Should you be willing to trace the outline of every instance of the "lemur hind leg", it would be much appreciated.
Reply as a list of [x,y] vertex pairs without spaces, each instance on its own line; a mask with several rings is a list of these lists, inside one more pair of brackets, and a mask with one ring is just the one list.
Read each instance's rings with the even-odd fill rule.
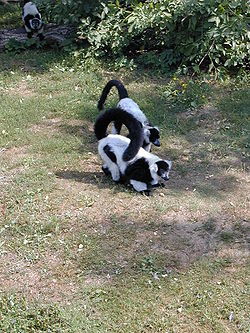
[[120,171],[116,163],[117,161],[116,157],[111,148],[109,145],[106,145],[103,149],[103,150],[106,155],[105,162],[106,162],[106,166],[110,172],[113,180],[116,182],[119,182],[120,178]]
[[148,196],[150,195],[150,189],[148,189],[148,187],[146,183],[138,181],[132,179],[131,178],[130,183],[133,187],[135,190],[136,191],[142,193],[140,194],[144,194]]

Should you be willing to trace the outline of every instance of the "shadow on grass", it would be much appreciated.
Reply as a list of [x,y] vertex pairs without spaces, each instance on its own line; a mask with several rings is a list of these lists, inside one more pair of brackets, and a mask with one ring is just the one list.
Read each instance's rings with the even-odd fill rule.
[[27,50],[20,54],[8,53],[3,53],[5,52],[0,53],[0,73],[7,71],[21,70],[25,72],[30,72],[43,73],[48,71],[53,64],[58,63],[62,61],[67,57],[66,54],[59,50],[58,51],[52,50]]
[[[183,161],[181,158],[181,153],[179,153],[179,157],[173,161],[170,176],[169,188],[174,190],[183,191],[187,190],[192,191],[197,191],[201,196],[206,197],[212,197],[223,198],[223,196],[227,196],[229,192],[232,192],[237,190],[240,184],[240,182],[236,175],[233,175],[228,172],[228,166],[229,165],[225,166],[223,161],[210,161],[210,163],[205,162],[201,163],[198,158],[191,161]],[[171,156],[171,148],[168,155]],[[176,155],[176,150],[173,154]]]
[[102,171],[98,172],[99,171],[84,171],[80,172],[76,170],[68,170],[66,171],[56,171],[55,174],[57,177],[61,179],[75,181],[79,183],[96,186],[99,190],[102,189],[108,189],[112,188],[116,194],[117,193],[128,192],[128,190],[131,190],[134,195],[141,195],[141,194],[134,191],[130,185],[116,184],[116,183],[112,181],[111,177],[106,176]]
[[[79,267],[86,273],[90,273],[94,275],[117,274],[143,271],[165,273],[177,269],[187,268],[194,263],[199,261],[203,258],[216,256],[217,260],[224,260],[229,264],[232,262],[245,262],[248,253],[247,232],[248,228],[247,223],[243,218],[239,220],[235,223],[230,216],[226,215],[215,216],[207,216],[198,221],[193,221],[179,215],[167,216],[157,220],[152,219],[145,221],[135,217],[130,219],[122,215],[121,216],[110,213],[109,219],[106,219],[104,224],[99,223],[94,225],[95,233],[93,233],[93,227],[85,227],[84,232],[84,237],[88,237],[91,241],[91,245],[78,260]],[[80,242],[82,236],[79,235]]]
[[55,175],[59,178],[67,180],[74,180],[74,181],[83,183],[88,184],[95,184],[97,181],[98,183],[102,180],[103,174],[102,172],[94,172],[88,171],[84,172],[80,172],[76,170],[68,170],[66,171],[59,171],[55,172]]
[[[236,190],[238,188],[239,184],[237,177],[228,173],[227,171],[228,165],[225,161],[215,159],[210,161],[206,161],[207,156],[203,146],[201,148],[197,146],[188,154],[190,160],[183,160],[182,157],[183,152],[181,149],[173,148],[168,149],[167,154],[163,154],[160,150],[158,155],[155,147],[153,152],[164,159],[175,155],[170,176],[170,180],[168,184],[168,188],[178,191],[195,191],[204,197],[213,197],[222,198],[228,194],[228,192]],[[90,152],[94,155],[98,155],[97,148],[97,141],[94,135],[92,123],[86,123],[82,124],[70,124],[59,126],[62,132],[81,138],[83,143],[79,148],[79,152],[82,153]],[[83,171],[71,170],[73,171],[58,172],[57,176],[64,179],[68,179],[87,184],[95,184],[98,188],[102,188],[110,186],[110,184],[116,184],[109,178],[104,176],[103,172],[93,172],[85,170]],[[123,186],[119,186],[119,191],[126,187]],[[101,169],[101,160],[100,162],[100,171]]]

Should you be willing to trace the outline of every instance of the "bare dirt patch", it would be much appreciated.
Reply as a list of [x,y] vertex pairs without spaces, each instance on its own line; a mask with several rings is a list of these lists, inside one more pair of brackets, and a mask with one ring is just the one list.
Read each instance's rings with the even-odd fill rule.
[[0,187],[7,183],[11,181],[19,174],[23,172],[24,172],[24,168],[22,165],[22,161],[29,156],[27,147],[14,147],[10,148],[4,148],[0,149],[0,160],[2,160],[2,169],[0,169]]
[[36,134],[46,134],[46,136],[51,137],[57,132],[59,131],[59,128],[61,125],[62,120],[59,118],[52,118],[48,119],[44,119],[41,123],[32,125],[29,130],[33,133]]
[[[36,134],[42,134],[52,138],[54,134],[60,133],[67,134],[81,138],[85,138],[87,142],[85,142],[85,147],[91,139],[93,134],[93,124],[89,122],[80,120],[68,120],[66,121],[58,117],[54,118],[43,119],[41,123],[35,124],[30,127],[30,131]],[[81,148],[78,149],[81,150]]]
[[29,88],[26,80],[22,80],[17,86],[8,88],[8,94],[13,95],[17,95],[21,97],[22,98],[28,98],[32,97],[36,95],[34,91],[30,87]]
[[[127,225],[112,227],[108,230],[104,240],[100,242],[99,246],[106,255],[103,257],[108,261],[106,269],[111,271],[116,267],[121,268],[126,271],[132,268],[138,270],[145,268],[145,265],[150,270],[163,272],[175,269],[181,270],[186,269],[192,264],[205,258],[212,258],[216,256],[217,260],[222,259],[227,259],[238,265],[246,262],[249,252],[249,246],[244,233],[248,230],[244,230],[242,233],[234,232],[232,225],[228,228],[223,225],[219,226],[219,220],[214,221],[215,227],[209,225],[210,220],[194,222],[180,217],[178,222],[176,215],[175,218],[167,222],[163,220],[156,226],[151,226],[141,223],[134,222],[131,226]],[[112,260],[107,254],[113,253]],[[118,240],[114,245],[114,238]],[[128,236],[133,238],[129,241]],[[116,233],[120,227],[120,232]]]
[[39,297],[47,301],[64,302],[71,299],[76,291],[75,283],[72,278],[68,277],[67,272],[64,268],[64,263],[58,254],[50,254],[48,253],[35,263],[32,263],[12,253],[6,253],[0,257],[0,291],[16,291],[21,292],[30,297],[35,298]]

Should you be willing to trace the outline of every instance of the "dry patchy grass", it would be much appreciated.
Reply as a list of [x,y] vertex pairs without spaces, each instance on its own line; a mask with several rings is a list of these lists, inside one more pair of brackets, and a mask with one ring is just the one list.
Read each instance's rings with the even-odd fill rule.
[[[23,72],[18,72],[15,83],[17,94],[3,98],[0,156],[1,160],[0,173],[0,290],[6,295],[13,293],[27,297],[28,302],[36,301],[34,316],[39,316],[41,303],[58,304],[62,312],[56,315],[58,322],[54,323],[46,319],[46,329],[56,332],[57,323],[64,332],[181,332],[243,332],[247,326],[246,305],[246,285],[249,232],[248,217],[248,188],[247,158],[239,133],[244,133],[245,128],[237,119],[227,128],[234,109],[224,113],[220,105],[221,98],[218,89],[228,93],[228,88],[220,86],[210,92],[201,106],[191,108],[184,98],[190,96],[199,102],[199,96],[180,94],[171,106],[164,93],[169,89],[169,80],[158,81],[150,76],[137,78],[119,73],[127,84],[128,89],[155,124],[159,124],[162,135],[162,146],[155,153],[173,160],[171,179],[164,188],[155,190],[151,198],[134,193],[130,188],[112,183],[101,171],[101,162],[97,154],[97,143],[93,133],[93,120],[96,116],[96,102],[104,82],[114,74],[106,73],[62,72],[52,66],[50,72],[32,73],[32,88],[23,81]],[[13,84],[7,73],[3,87],[12,91]],[[15,299],[13,303],[17,313],[22,302]],[[2,304],[7,306],[12,298],[5,297]],[[111,104],[117,99],[114,93],[107,105]],[[70,327],[64,324],[64,318],[69,319]],[[21,305],[21,312],[29,311]],[[233,321],[228,319],[232,312]],[[7,323],[6,314],[3,323]]]

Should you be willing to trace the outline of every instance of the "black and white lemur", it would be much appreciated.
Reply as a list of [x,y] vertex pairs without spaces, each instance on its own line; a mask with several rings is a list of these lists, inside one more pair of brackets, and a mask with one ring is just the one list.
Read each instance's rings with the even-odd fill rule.
[[41,41],[44,39],[43,30],[44,26],[42,20],[41,15],[38,10],[36,5],[32,2],[28,1],[24,1],[23,11],[22,16],[22,21],[23,19],[25,29],[27,33],[27,37],[30,38],[32,37],[35,32]]
[[[143,126],[144,138],[142,146],[148,153],[151,149],[151,143],[157,146],[160,146],[159,136],[159,130],[157,126],[152,126],[145,115],[134,101],[128,97],[128,93],[125,87],[120,81],[116,80],[110,80],[103,89],[102,94],[98,103],[98,109],[99,111],[103,110],[105,101],[112,87],[114,86],[117,88],[119,96],[119,102],[117,107],[126,111],[134,116]],[[120,119],[117,119],[114,123],[111,132],[113,134],[120,134],[122,123]]]
[[[171,162],[167,160],[164,160],[142,148],[141,147],[144,137],[143,128],[141,124],[134,116],[127,112],[118,108],[114,108],[105,111],[100,114],[96,120],[94,128],[95,134],[99,142],[98,147],[98,151],[103,161],[103,170],[106,175],[110,175],[115,182],[130,183],[135,191],[147,194],[149,194],[152,187],[157,187],[163,185],[159,183],[160,178],[167,181],[169,178],[169,172],[171,168]],[[126,137],[116,134],[111,134],[107,135],[107,130],[109,123],[118,121],[125,125],[129,131],[130,139]]]

